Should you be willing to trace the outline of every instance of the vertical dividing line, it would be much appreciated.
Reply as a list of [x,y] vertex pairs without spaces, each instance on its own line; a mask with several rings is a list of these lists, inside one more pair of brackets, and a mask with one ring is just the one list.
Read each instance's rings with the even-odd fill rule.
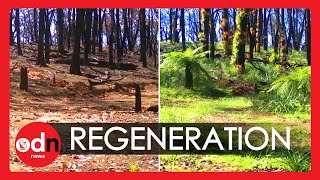
[[[161,9],[160,7],[158,10],[158,30],[157,34],[158,48],[158,109],[159,107],[158,112],[158,122],[161,123],[160,114],[161,114],[160,97],[160,88],[161,90],[160,85],[160,33],[161,17],[160,13]],[[160,152],[159,150],[158,161],[158,172],[160,172],[160,164],[161,166],[160,157]]]

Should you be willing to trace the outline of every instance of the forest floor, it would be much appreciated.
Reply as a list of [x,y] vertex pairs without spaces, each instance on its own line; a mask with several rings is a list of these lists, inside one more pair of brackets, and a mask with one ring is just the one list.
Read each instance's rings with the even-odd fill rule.
[[[161,59],[160,72],[160,107],[161,105],[160,118],[162,123],[224,123],[238,125],[241,123],[241,127],[248,125],[257,124],[267,129],[273,127],[278,130],[282,131],[285,127],[290,126],[291,150],[288,150],[281,145],[278,150],[274,151],[269,147],[262,151],[255,152],[250,150],[246,151],[221,154],[160,154],[160,171],[168,172],[205,172],[209,171],[218,172],[236,172],[241,171],[250,172],[257,171],[262,172],[271,171],[275,172],[284,171],[310,171],[311,157],[310,153],[311,141],[311,116],[310,111],[299,111],[281,112],[267,111],[257,108],[257,103],[261,103],[257,96],[268,87],[272,81],[286,74],[286,71],[277,71],[277,66],[261,64],[256,65],[268,73],[268,78],[250,64],[246,62],[246,74],[240,74],[231,66],[229,57],[224,57],[212,59],[203,58],[193,59],[187,52],[181,55],[182,49],[181,43],[160,42],[160,55]],[[193,74],[193,90],[184,88],[185,82],[185,66],[179,57],[187,57],[196,63],[196,67],[201,66],[212,78],[209,79],[195,68]],[[288,58],[290,62],[301,64],[306,64],[306,59],[303,51],[292,52]],[[218,42],[215,46],[216,55],[223,54],[222,44]],[[254,57],[264,57],[272,51],[271,47],[267,52],[256,53]],[[199,44],[191,42],[186,44],[187,48],[195,49],[199,47]],[[260,137],[256,135],[257,143],[262,144]],[[292,103],[289,99],[279,104]],[[266,104],[258,104],[262,107]]]
[[160,167],[161,171],[176,171],[181,172],[199,171],[204,172],[211,171],[215,172],[244,171],[257,171],[261,172],[272,171],[276,172],[281,171],[300,171],[301,169],[310,167],[310,145],[311,129],[310,118],[305,117],[293,114],[287,114],[287,115],[263,112],[252,109],[252,102],[250,96],[210,97],[203,97],[195,91],[183,89],[161,87],[161,107],[160,118],[162,123],[228,123],[237,124],[241,123],[241,128],[246,123],[253,123],[265,128],[273,127],[278,130],[284,130],[284,127],[289,126],[291,137],[291,151],[285,150],[272,151],[268,149],[258,154],[253,151],[245,151],[238,154],[224,154],[214,155],[216,154],[202,155],[197,154],[191,155],[160,155]]
[[[77,171],[158,171],[158,155],[59,155],[57,159],[51,164],[42,168],[34,168],[26,166],[16,155],[14,144],[15,138],[18,132],[24,125],[34,122],[67,123],[93,123],[97,122],[102,123],[108,123],[159,122],[158,112],[147,111],[148,106],[149,107],[158,105],[158,67],[154,67],[154,63],[150,63],[148,68],[143,68],[139,60],[139,55],[132,52],[127,53],[122,59],[122,62],[127,61],[137,65],[137,70],[112,70],[106,67],[95,67],[81,66],[81,72],[88,74],[92,74],[96,76],[101,76],[98,72],[107,72],[113,81],[94,86],[90,89],[88,78],[84,76],[71,75],[69,72],[70,65],[55,63],[58,60],[62,60],[71,59],[72,52],[68,52],[63,56],[58,55],[55,50],[51,53],[50,64],[46,67],[40,67],[35,65],[36,59],[36,45],[26,45],[23,49],[23,56],[17,56],[15,47],[11,49],[10,60],[11,65],[10,80],[10,171]],[[23,91],[19,89],[20,75],[20,67],[28,67],[29,91]],[[138,113],[134,112],[135,98],[135,83],[139,83],[141,87],[142,101],[142,111]],[[98,53],[89,57],[108,62],[108,53]]]

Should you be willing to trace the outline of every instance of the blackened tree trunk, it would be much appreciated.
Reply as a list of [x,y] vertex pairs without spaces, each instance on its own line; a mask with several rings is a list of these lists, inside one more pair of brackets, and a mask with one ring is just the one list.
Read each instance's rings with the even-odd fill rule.
[[80,40],[82,32],[84,20],[85,9],[77,9],[76,22],[76,26],[74,30],[74,41],[73,54],[71,63],[70,68],[70,73],[73,74],[77,75],[81,75],[80,66]]
[[141,89],[138,83],[137,85],[136,83],[135,88],[135,112],[140,112],[142,110],[141,105],[142,107],[141,96]]
[[306,48],[307,56],[307,60],[309,67],[311,64],[311,13],[309,9],[306,9]]
[[169,38],[170,42],[173,42],[173,11],[171,7],[169,10],[169,22],[170,20],[169,29]]
[[13,30],[12,26],[13,26],[12,22],[13,18],[13,10],[10,10],[10,46],[13,46],[14,44],[14,39]]
[[200,7],[198,11],[200,12],[198,12],[199,26],[199,32],[198,30],[199,33],[203,32],[202,25],[203,21],[202,23],[202,11],[201,13],[202,9]]
[[124,30],[125,36],[127,40],[128,44],[128,47],[129,51],[133,51],[133,48],[131,40],[131,35],[128,23],[128,9],[123,9],[123,14],[124,26]]
[[146,50],[146,22],[145,9],[143,8],[141,8],[139,14],[140,12],[140,41],[141,39],[140,46],[141,46],[140,49],[140,60],[143,64],[143,67],[147,67]]
[[98,22],[98,11],[97,9],[93,9],[94,15],[93,27],[92,32],[93,30],[92,35],[92,48],[91,53],[94,54],[96,53],[97,36]]
[[47,8],[45,11],[45,57],[46,63],[50,64],[48,63],[50,63],[49,59],[50,51],[50,42],[49,42],[51,34],[50,36],[50,24],[49,11]]
[[[265,7],[264,12],[264,19],[263,23],[264,21],[263,34],[263,40],[264,50],[267,51],[268,49],[268,19],[269,19],[267,15],[267,10]],[[269,15],[270,17],[270,14]]]
[[240,8],[239,10],[238,8],[237,20],[238,18],[237,25],[237,29],[234,36],[233,43],[233,54],[232,59],[236,67],[239,71],[240,72],[244,72],[245,68],[245,54],[246,36],[246,32],[248,24],[248,14],[249,10]]
[[182,39],[182,48],[184,52],[186,49],[186,42],[185,31],[185,27],[184,12],[184,8],[181,8],[180,19],[180,25],[181,31],[182,35],[181,33]]
[[279,10],[277,7],[275,10],[274,8],[275,14],[275,23],[274,27],[275,31],[274,38],[274,43],[273,45],[274,53],[278,54],[278,50],[279,38],[279,23],[280,25],[279,21],[280,23],[279,18]]
[[113,58],[113,52],[114,38],[115,18],[114,13],[114,9],[110,9],[111,19],[110,35],[109,40],[109,64],[112,68],[114,63]]
[[63,39],[64,37],[63,33],[64,27],[63,28],[64,22],[64,18],[63,9],[59,9],[61,8],[57,9],[57,18],[58,34],[58,50],[60,54],[64,54],[65,53],[64,48],[64,43]]
[[98,19],[99,23],[98,32],[99,46],[98,48],[99,52],[102,52],[103,41],[103,37],[102,33],[103,25],[102,13],[102,9],[100,8],[99,7],[99,12]]
[[[253,54],[256,44],[256,31],[257,25],[256,27],[257,23],[257,9],[255,8],[251,11],[252,14],[252,18],[251,23],[248,23],[249,26],[248,27],[249,34],[250,40],[250,45],[249,52],[250,58],[253,58]],[[251,28],[250,26],[251,24]]]
[[45,9],[39,9],[39,31],[38,48],[38,58],[37,65],[39,65],[43,67],[47,66],[46,65],[46,63],[44,59],[44,51],[43,42],[44,38],[45,24],[44,19],[45,13]]
[[[224,53],[227,55],[231,55],[232,53],[231,45],[232,45],[230,38],[229,32],[230,34],[229,17],[229,12],[228,14],[229,9],[224,7],[222,15],[222,20],[220,26],[223,32],[222,33],[222,42]],[[213,17],[212,15],[211,17]]]
[[[205,8],[203,12],[204,22],[204,32],[205,38],[203,44],[204,45],[203,50],[205,52],[209,50],[209,41],[210,25],[210,18],[211,12],[210,14],[210,9],[206,8],[206,10]],[[207,52],[206,57],[209,58],[209,54]]]
[[20,14],[19,12],[19,8],[16,8],[15,11],[15,27],[17,42],[18,55],[22,55],[21,43],[20,30],[20,22],[19,18]]
[[190,89],[194,88],[193,87],[193,76],[191,67],[192,67],[190,62],[188,62],[187,64],[186,62],[185,73],[185,88]]
[[69,8],[68,11],[68,27],[67,42],[67,47],[69,51],[71,47],[71,42],[72,30],[73,32],[72,28],[72,24],[71,19],[72,11],[71,13],[72,9]]
[[21,90],[28,91],[28,71],[26,67],[21,67],[20,72],[20,86],[19,86]]
[[213,59],[214,59],[215,51],[215,27],[214,23],[215,25],[214,18],[214,9],[211,9],[211,21],[210,36],[210,58]]
[[85,64],[88,64],[89,60],[88,62],[88,57],[90,52],[91,38],[91,32],[92,16],[92,9],[86,9],[85,22],[86,27],[85,28]]
[[121,32],[120,21],[120,17],[119,8],[117,8],[116,11],[116,45],[117,57],[117,61],[120,61],[121,56],[122,58],[123,52],[121,45],[122,44],[121,37]]
[[174,42],[177,42],[178,44],[179,40],[179,34],[177,22],[178,22],[178,8],[175,9],[174,22]]
[[33,23],[34,33],[34,37],[36,44],[38,41],[38,25],[37,27],[38,19],[38,15],[37,8],[34,8],[33,13]]

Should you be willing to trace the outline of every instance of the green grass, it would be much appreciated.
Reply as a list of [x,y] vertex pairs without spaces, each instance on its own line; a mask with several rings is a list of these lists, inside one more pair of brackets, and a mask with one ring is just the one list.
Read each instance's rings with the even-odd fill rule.
[[[167,171],[309,171],[310,167],[310,127],[305,123],[310,122],[310,110],[308,110],[308,103],[306,103],[306,108],[295,109],[299,104],[292,108],[294,110],[280,109],[275,108],[277,104],[284,104],[290,102],[282,98],[277,98],[272,94],[265,93],[275,85],[274,83],[283,79],[293,79],[299,81],[300,84],[299,78],[287,77],[291,74],[297,74],[297,69],[290,69],[271,63],[266,64],[262,63],[255,63],[254,65],[263,71],[257,69],[249,63],[246,63],[246,72],[240,75],[231,63],[230,65],[230,58],[222,58],[213,60],[205,58],[199,58],[189,57],[194,61],[212,77],[221,77],[222,72],[222,79],[215,81],[210,80],[202,73],[194,72],[194,83],[193,90],[184,89],[184,67],[176,58],[180,54],[176,53],[168,54],[175,51],[181,52],[181,44],[177,43],[172,44],[161,42],[162,61],[160,68],[160,101],[161,107],[160,114],[161,122],[168,123],[213,123],[217,122],[232,123],[267,123],[270,128],[277,124],[277,128],[284,129],[288,123],[291,127],[292,147],[293,150],[289,151],[284,150],[270,152],[269,150],[261,151],[260,154],[255,153],[237,154],[211,155],[161,155],[161,161],[165,166]],[[251,83],[257,85],[260,93],[245,95],[234,96],[231,87],[225,84],[230,80],[236,84]],[[306,64],[305,53],[293,51],[288,57],[288,61],[292,64]],[[255,53],[253,56],[267,58],[272,52],[272,47],[267,50],[260,53]],[[221,46],[218,42],[216,48],[216,53],[221,53]],[[195,47],[195,43],[188,43],[186,47]],[[261,108],[273,102],[273,107]],[[303,85],[295,85],[303,90],[309,88],[300,88]],[[298,73],[299,77],[307,73]],[[303,93],[307,99],[308,93]]]

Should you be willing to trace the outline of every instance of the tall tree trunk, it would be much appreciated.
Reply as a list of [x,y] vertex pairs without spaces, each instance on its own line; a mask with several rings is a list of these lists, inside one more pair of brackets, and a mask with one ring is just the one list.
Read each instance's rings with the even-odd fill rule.
[[[210,25],[210,18],[211,12],[210,14],[210,9],[206,8],[205,10],[204,8],[203,15],[202,13],[204,20],[204,32],[205,38],[203,44],[204,45],[203,50],[205,52],[209,50],[209,41]],[[207,52],[206,57],[209,58],[209,54]]]
[[307,56],[307,60],[309,67],[311,64],[311,13],[309,9],[306,9],[306,48]]
[[50,63],[49,59],[50,51],[50,42],[49,42],[51,34],[50,31],[50,24],[49,11],[47,8],[45,11],[45,57],[46,63]]
[[69,8],[68,11],[68,28],[67,43],[67,47],[69,51],[71,48],[71,43],[72,29],[72,24],[71,19],[72,11],[71,13],[72,9]]
[[143,67],[147,67],[146,50],[146,21],[145,10],[146,9],[142,8],[140,10],[140,40],[141,38],[140,47],[141,45],[140,50],[140,60],[143,64]]
[[74,42],[73,54],[71,63],[70,68],[70,73],[73,74],[77,75],[81,75],[80,64],[80,40],[83,28],[84,19],[85,9],[77,9],[76,22],[76,26],[74,30]]
[[173,42],[173,11],[171,7],[169,10],[169,22],[170,20],[169,29],[169,38],[170,42]]
[[14,45],[14,41],[13,28],[13,22],[12,24],[13,18],[13,10],[10,10],[10,46],[13,46]]
[[180,15],[181,13],[180,18],[180,26],[182,34],[181,33],[182,39],[182,48],[184,52],[186,49],[186,42],[185,31],[185,27],[184,12],[184,8],[181,8],[180,13],[181,11]]
[[94,17],[92,33],[92,48],[91,52],[92,54],[96,54],[97,35],[98,23],[98,11],[97,9],[93,9]]
[[86,9],[85,22],[86,27],[85,28],[85,64],[88,64],[89,62],[88,57],[90,52],[91,38],[91,32],[92,16],[92,9]]
[[214,23],[215,25],[214,18],[214,9],[211,9],[211,21],[210,36],[210,58],[213,59],[214,59],[215,51],[215,27]]
[[232,59],[236,67],[239,71],[240,72],[244,72],[245,68],[245,56],[246,34],[248,23],[248,16],[249,10],[240,8],[239,10],[238,8],[237,21],[237,30],[235,33],[233,41],[233,54]]
[[63,9],[58,8],[57,11],[57,18],[58,34],[58,50],[60,54],[64,54],[65,53],[64,48],[63,38],[64,38],[63,32],[64,26],[63,28],[64,22],[64,18]]
[[263,40],[264,50],[267,51],[268,49],[268,23],[270,15],[270,13],[268,17],[267,15],[267,10],[265,7],[264,12],[264,19],[263,23],[264,21],[263,34]]
[[44,19],[45,13],[45,9],[41,8],[43,9],[39,9],[39,31],[38,48],[38,58],[37,65],[44,66],[46,66],[46,63],[44,59],[44,51],[43,42],[44,36],[45,24]]
[[19,12],[19,8],[16,8],[15,11],[15,28],[17,40],[17,43],[18,55],[22,55],[21,43],[20,30],[20,22],[19,18],[20,14]]
[[33,11],[33,21],[34,35],[35,39],[34,37],[36,44],[38,41],[38,25],[37,27],[38,20],[37,16],[38,16],[37,8],[34,8]]
[[274,38],[274,43],[273,45],[274,53],[278,54],[279,37],[279,23],[280,25],[279,20],[279,10],[277,7],[275,10],[274,8],[275,14],[275,23],[274,27],[275,31]]
[[113,55],[114,57],[113,50],[114,40],[114,36],[115,22],[114,9],[110,9],[111,19],[110,33],[109,42],[109,64],[112,68],[114,63],[113,57],[114,59]]
[[120,18],[119,8],[117,8],[116,11],[116,29],[115,27],[116,33],[116,46],[117,56],[117,60],[119,63],[121,56],[122,58],[123,53],[122,46],[121,47],[122,43],[121,38],[121,33]]
[[[232,54],[231,43],[229,32],[230,32],[229,19],[229,12],[228,14],[229,9],[224,7],[222,15],[222,20],[220,26],[223,32],[222,33],[222,43],[224,52],[226,55],[230,55]],[[213,17],[212,15],[211,17]]]
[[256,38],[256,50],[259,54],[260,53],[261,41],[261,36],[263,25],[263,16],[262,12],[263,12],[261,8],[259,9],[258,10],[259,14],[258,16],[257,23]]
[[177,43],[179,42],[179,34],[177,22],[178,20],[178,8],[175,9],[174,22],[174,42],[178,42]]
[[99,25],[98,30],[99,46],[98,48],[99,52],[102,52],[103,40],[102,32],[103,26],[102,11],[102,10],[103,9],[99,8],[99,13],[98,17]]
[[256,44],[256,31],[257,25],[256,27],[257,23],[257,10],[255,7],[254,10],[253,8],[251,12],[252,14],[252,19],[250,23],[247,24],[249,25],[248,28],[250,41],[250,45],[249,52],[250,58],[253,58],[253,54]]
[[131,34],[129,29],[128,20],[128,9],[123,9],[123,13],[124,27],[124,32],[128,43],[128,47],[129,51],[133,51],[133,49],[131,41]]
[[199,8],[198,16],[199,20],[199,32],[198,30],[199,33],[203,32],[202,25],[202,15],[201,10],[203,9]]

